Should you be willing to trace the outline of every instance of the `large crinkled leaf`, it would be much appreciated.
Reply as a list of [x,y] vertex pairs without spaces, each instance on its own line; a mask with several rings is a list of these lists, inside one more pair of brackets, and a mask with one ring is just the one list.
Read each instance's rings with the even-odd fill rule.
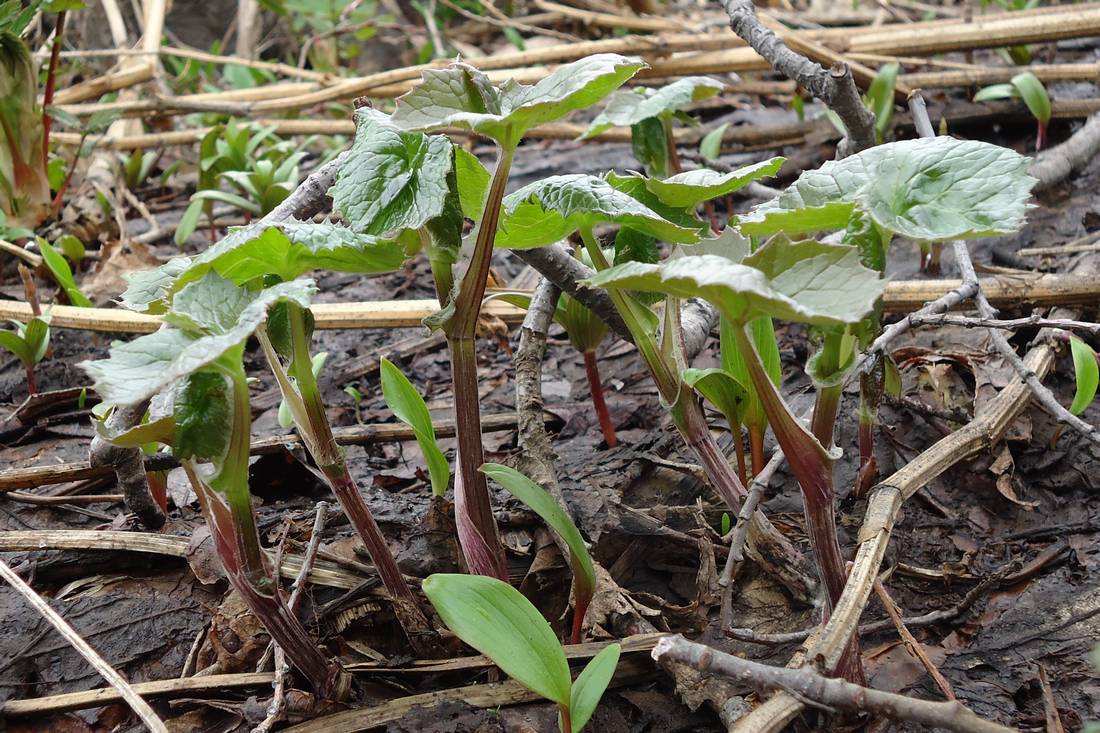
[[589,138],[614,126],[631,126],[650,118],[680,110],[689,105],[716,95],[723,89],[722,83],[707,77],[695,76],[680,79],[658,89],[642,87],[619,91],[609,98],[607,106],[592,122],[582,137]]
[[709,230],[709,226],[695,217],[693,213],[685,207],[679,207],[671,206],[649,189],[648,184],[651,179],[641,174],[633,172],[623,175],[610,170],[603,178],[615,189],[622,192],[639,201],[645,206],[667,220],[682,227],[695,230],[702,235]]
[[710,200],[737,190],[760,178],[776,175],[786,160],[781,157],[775,157],[768,160],[742,167],[724,174],[705,168],[680,173],[665,179],[648,179],[646,186],[668,205],[683,208],[693,207],[704,201]]
[[419,228],[443,213],[446,200],[451,193],[448,179],[453,167],[452,145],[446,137],[404,131],[391,124],[388,116],[373,109],[361,108],[357,113],[356,135],[349,153],[329,191],[334,207],[355,231],[366,234],[381,235],[408,228]]
[[591,106],[619,87],[646,65],[642,61],[615,54],[596,54],[560,67],[531,87],[511,81],[495,87],[487,76],[472,66],[457,62],[445,69],[424,71],[422,83],[398,99],[391,120],[403,129],[427,131],[450,127],[466,128],[492,138],[505,147],[514,147],[529,128],[556,120],[574,111]]
[[526,186],[504,198],[504,210],[495,244],[503,248],[525,249],[548,245],[559,241],[575,231],[602,223],[619,223],[666,241],[684,243],[697,241],[698,232],[670,222],[634,198],[614,188],[604,179],[583,173],[550,177]]
[[189,375],[176,386],[173,403],[174,407],[171,419],[175,426],[172,447],[173,454],[179,461],[194,458],[219,460],[226,454],[231,440],[233,400],[225,374],[211,370],[195,372]]
[[737,218],[737,228],[744,234],[750,236],[765,236],[781,232],[792,235],[845,228],[852,217],[856,204],[849,201],[836,201],[816,206],[811,206],[804,208],[769,208],[765,205],[756,208],[748,214]]
[[256,277],[273,275],[286,282],[314,269],[362,273],[386,272],[399,268],[406,257],[404,247],[398,242],[358,233],[330,222],[316,223],[288,220],[261,230],[251,227],[236,229],[210,248],[182,263],[174,260],[139,279],[133,279],[122,300],[130,309],[161,314],[167,309],[174,294],[188,283],[198,280],[211,270],[240,285]]
[[133,404],[153,395],[182,378],[217,360],[220,356],[249,337],[266,319],[268,309],[277,302],[289,300],[307,308],[316,287],[312,280],[301,280],[279,284],[256,293],[245,299],[229,297],[225,279],[212,272],[202,279],[180,291],[181,300],[186,303],[186,310],[166,316],[166,320],[187,324],[187,331],[167,325],[155,332],[128,342],[115,342],[107,359],[81,362],[80,366],[95,379],[94,388],[105,403],[121,405]]
[[590,286],[659,292],[681,298],[701,297],[712,303],[732,322],[743,324],[761,315],[820,325],[856,323],[872,309],[884,286],[877,273],[861,266],[856,248],[840,245],[831,245],[809,240],[794,243],[781,235],[738,264],[716,254],[676,258],[659,264],[625,263],[598,273],[587,281]]
[[[804,173],[777,198],[760,206],[741,220],[742,231],[758,233],[775,232],[776,214],[843,202],[859,205],[884,230],[918,240],[941,240],[982,237],[1011,232],[1022,226],[1034,180],[1028,173],[1030,160],[1009,149],[983,142],[937,137],[883,144]],[[771,219],[773,226],[763,226]]]

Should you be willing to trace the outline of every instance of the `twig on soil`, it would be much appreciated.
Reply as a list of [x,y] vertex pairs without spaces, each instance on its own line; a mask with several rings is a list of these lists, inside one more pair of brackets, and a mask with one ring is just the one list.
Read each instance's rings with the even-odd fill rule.
[[896,720],[903,720],[964,733],[1009,733],[1016,730],[981,718],[957,701],[943,702],[928,701],[864,687],[835,678],[826,677],[809,667],[790,669],[775,667],[733,656],[687,640],[680,636],[662,638],[653,649],[652,656],[658,662],[677,662],[691,666],[701,672],[712,672],[746,682],[762,689],[788,691],[808,701],[834,709],[857,713],[871,712]]
[[1093,114],[1086,121],[1084,126],[1063,143],[1040,153],[1032,164],[1029,170],[1030,174],[1039,180],[1035,189],[1040,191],[1053,186],[1067,179],[1073,171],[1088,163],[1100,150],[1100,114]]
[[1044,667],[1038,664],[1038,677],[1043,694],[1044,706],[1046,721],[1046,733],[1064,733],[1064,728],[1061,722],[1056,703],[1050,683]]
[[921,645],[907,627],[901,614],[901,609],[885,588],[882,578],[877,578],[875,582],[874,589],[896,629],[910,655],[916,657],[936,683],[949,701],[957,699],[951,685],[924,651]]
[[751,0],[719,0],[729,17],[731,29],[746,42],[776,70],[793,80],[823,102],[839,116],[848,132],[836,150],[839,158],[875,145],[874,117],[863,102],[847,65],[839,64],[827,70],[787,47],[774,32],[762,24],[756,16]]
[[1002,319],[943,314],[932,314],[924,316],[916,314],[908,318],[912,326],[933,326],[948,325],[969,328],[987,328],[1013,330],[1031,327],[1052,328],[1073,331],[1081,331],[1094,335],[1100,334],[1100,323],[1087,322],[1068,319],[1051,319],[1042,317],[1036,312],[1029,316],[1013,319]]
[[4,560],[0,559],[0,577],[6,581],[71,644],[74,648],[104,679],[116,689],[124,700],[149,729],[155,733],[168,733],[167,727],[147,703],[138,695],[124,678],[112,667],[40,596],[16,574]]

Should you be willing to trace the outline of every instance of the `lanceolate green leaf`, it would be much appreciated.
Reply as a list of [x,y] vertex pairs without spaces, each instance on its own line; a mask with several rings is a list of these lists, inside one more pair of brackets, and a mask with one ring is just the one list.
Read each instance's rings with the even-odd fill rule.
[[20,334],[10,330],[0,329],[0,346],[8,350],[15,355],[24,366],[32,366],[36,363],[33,352]]
[[57,284],[63,289],[72,304],[79,307],[94,307],[93,303],[80,291],[75,281],[71,268],[65,259],[50,243],[43,239],[39,239],[38,242],[43,260]]
[[384,235],[407,228],[417,229],[442,214],[449,191],[448,178],[453,166],[452,146],[448,138],[403,131],[391,124],[387,115],[369,108],[360,108],[356,114],[356,133],[353,144],[329,192],[335,208],[356,232],[374,235]]
[[492,174],[481,163],[476,156],[463,148],[454,148],[455,159],[454,163],[462,212],[467,217],[475,221],[480,221]]
[[693,207],[704,201],[719,197],[740,189],[756,179],[776,175],[786,159],[780,157],[776,157],[769,160],[742,167],[724,174],[705,168],[680,173],[663,180],[650,178],[646,183],[647,187],[668,205],[683,208]]
[[722,83],[706,77],[684,77],[658,89],[640,87],[618,91],[609,98],[607,106],[592,122],[582,137],[591,137],[613,126],[632,126],[644,120],[680,110],[695,102],[702,101],[719,93],[723,87]]
[[[754,426],[762,431],[767,425],[767,417],[759,395],[752,382],[745,360],[745,356],[740,350],[734,336],[733,329],[746,327],[732,323],[724,316],[720,321],[720,355],[723,369],[746,389],[746,398],[742,411],[742,422],[748,426]],[[748,325],[750,338],[770,380],[778,387],[781,380],[781,359],[771,317],[764,316],[752,320]]]
[[1013,77],[1011,82],[1019,96],[1025,103],[1031,113],[1039,121],[1045,123],[1051,119],[1052,113],[1051,101],[1043,83],[1032,72],[1024,72]]
[[700,143],[699,152],[701,157],[707,161],[715,161],[721,156],[721,146],[723,139],[724,133],[731,123],[727,122],[721,124],[706,135]]
[[363,273],[386,272],[400,267],[406,257],[404,247],[398,242],[357,233],[332,223],[309,223],[289,220],[261,231],[252,226],[234,230],[219,242],[190,260],[181,258],[170,261],[156,270],[130,278],[130,285],[122,296],[123,304],[134,310],[156,313],[165,312],[174,294],[188,283],[196,281],[212,271],[238,284],[270,274],[286,282],[314,269]]
[[589,175],[573,174],[547,178],[524,187],[504,198],[504,212],[495,244],[500,247],[520,249],[532,248],[556,243],[576,230],[607,222],[619,223],[666,241],[688,243],[698,240],[697,232],[671,223],[637,200],[615,189],[604,179]]
[[464,63],[455,63],[445,69],[424,71],[422,83],[398,99],[392,121],[403,129],[429,131],[453,126],[473,130],[494,139],[504,147],[513,148],[531,127],[559,119],[572,112],[592,105],[620,86],[646,65],[642,62],[615,54],[597,54],[560,67],[532,87],[511,81],[495,86],[484,73]]
[[690,368],[681,371],[681,379],[714,405],[726,418],[728,422],[734,429],[743,422],[743,412],[748,400],[748,389],[730,373],[720,368],[698,369]]
[[[777,198],[760,206],[741,220],[741,229],[747,233],[769,233],[778,229],[763,225],[777,214],[844,202],[862,207],[883,230],[919,240],[942,240],[979,237],[1011,232],[1021,227],[1035,179],[1028,175],[1029,160],[1009,149],[982,142],[938,137],[883,144],[804,173]],[[836,228],[844,228],[848,216]]]
[[446,625],[466,643],[487,656],[508,675],[532,691],[560,705],[570,705],[571,679],[567,662],[558,640],[549,625],[534,606],[515,588],[495,578],[475,575],[435,574],[423,581],[422,589]]
[[570,551],[570,560],[574,575],[578,597],[591,598],[595,587],[595,570],[586,546],[578,530],[570,517],[554,498],[540,486],[516,470],[500,464],[486,463],[481,468],[482,472],[513,494],[543,519],[566,543]]
[[1075,372],[1076,390],[1074,399],[1069,409],[1075,415],[1081,414],[1094,400],[1100,381],[1100,374],[1095,353],[1086,343],[1076,336],[1070,336],[1070,343]]
[[383,357],[380,362],[381,386],[385,401],[398,419],[413,428],[418,443],[427,462],[433,493],[437,496],[442,496],[446,491],[451,476],[448,462],[438,445],[430,413],[424,400],[413,385],[397,366]]
[[767,315],[783,319],[821,325],[858,322],[872,307],[884,288],[878,274],[862,266],[855,248],[812,241],[791,242],[784,237],[776,237],[739,265],[717,255],[678,258],[658,264],[625,263],[596,274],[587,281],[591,286],[659,292],[681,298],[701,297],[712,303],[733,323],[744,324],[756,317]]
[[185,309],[170,315],[169,320],[187,325],[187,331],[167,325],[158,331],[128,342],[117,342],[111,347],[109,359],[82,362],[80,366],[94,378],[96,390],[105,403],[122,405],[135,403],[153,395],[182,378],[214,362],[223,354],[249,337],[266,318],[268,308],[285,298],[307,308],[316,289],[312,281],[304,280],[278,284],[256,294],[245,303],[240,299],[227,299],[226,280],[211,272],[202,280],[183,289],[180,294],[187,305]]
[[590,719],[613,676],[620,657],[621,645],[614,643],[604,648],[588,663],[574,682],[572,687],[570,708],[572,728],[575,733],[579,733]]

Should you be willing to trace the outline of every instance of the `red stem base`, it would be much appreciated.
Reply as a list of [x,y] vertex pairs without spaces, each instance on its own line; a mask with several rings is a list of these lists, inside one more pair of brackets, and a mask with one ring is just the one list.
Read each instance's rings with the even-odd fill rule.
[[594,406],[606,444],[609,448],[617,446],[617,437],[605,399],[595,354],[592,350],[583,352],[586,373]]

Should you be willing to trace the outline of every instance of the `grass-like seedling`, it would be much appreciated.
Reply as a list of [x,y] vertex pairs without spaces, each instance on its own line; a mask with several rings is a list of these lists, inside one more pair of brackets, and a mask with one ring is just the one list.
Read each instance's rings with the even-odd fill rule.
[[6,19],[10,26],[0,29],[0,133],[5,150],[2,157],[5,162],[0,168],[0,210],[10,227],[32,229],[38,226],[48,214],[51,200],[50,189],[46,168],[43,116],[37,101],[38,79],[30,52],[19,33],[30,18],[21,13]]
[[49,313],[31,318],[25,323],[11,320],[14,330],[0,329],[0,345],[17,357],[24,367],[26,373],[28,394],[33,395],[38,391],[34,368],[46,355],[50,344]]
[[990,85],[978,91],[973,98],[975,102],[1000,99],[1020,98],[1036,120],[1037,125],[1036,142],[1036,152],[1046,146],[1047,129],[1052,115],[1051,101],[1043,83],[1032,72],[1023,72],[1013,77],[1009,83]]
[[536,608],[518,590],[494,577],[445,574],[435,574],[424,580],[423,589],[444,622],[463,641],[489,658],[509,676],[535,693],[557,704],[559,711],[559,728],[562,733],[579,733],[589,721],[612,678],[621,652],[620,644],[611,644],[594,657],[576,679],[572,681],[567,659],[552,629]]

